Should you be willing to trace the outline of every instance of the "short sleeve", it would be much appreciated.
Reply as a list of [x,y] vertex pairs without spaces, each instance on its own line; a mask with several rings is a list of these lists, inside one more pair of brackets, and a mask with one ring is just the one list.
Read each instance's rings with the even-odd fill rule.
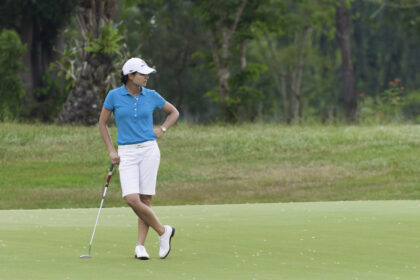
[[153,91],[156,107],[157,108],[160,110],[165,105],[166,101],[164,98],[155,91]]
[[104,103],[103,107],[104,106],[107,109],[111,111],[114,111],[114,100],[112,92],[109,92],[106,97]]

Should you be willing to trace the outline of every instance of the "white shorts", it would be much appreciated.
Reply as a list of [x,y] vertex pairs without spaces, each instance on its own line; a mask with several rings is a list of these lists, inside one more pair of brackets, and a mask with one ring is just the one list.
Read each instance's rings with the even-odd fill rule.
[[118,154],[120,158],[119,170],[122,192],[122,196],[124,197],[129,194],[136,194],[153,195],[155,194],[157,174],[160,162],[160,151],[156,141],[146,141],[148,142],[130,145],[122,145],[118,146]]

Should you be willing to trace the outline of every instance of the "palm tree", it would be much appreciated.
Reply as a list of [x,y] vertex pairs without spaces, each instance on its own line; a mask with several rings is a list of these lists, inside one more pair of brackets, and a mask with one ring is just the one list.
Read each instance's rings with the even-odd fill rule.
[[105,89],[105,82],[107,77],[113,70],[113,66],[112,53],[104,51],[89,51],[86,47],[90,42],[94,42],[101,36],[102,28],[109,25],[116,11],[116,2],[113,0],[81,0],[76,14],[78,23],[80,27],[80,32],[83,41],[82,46],[82,60],[83,62],[78,70],[76,83],[74,88],[70,92],[68,97],[59,115],[59,121],[63,123],[78,123],[86,125],[92,125],[97,123],[101,108],[102,101],[100,97]]

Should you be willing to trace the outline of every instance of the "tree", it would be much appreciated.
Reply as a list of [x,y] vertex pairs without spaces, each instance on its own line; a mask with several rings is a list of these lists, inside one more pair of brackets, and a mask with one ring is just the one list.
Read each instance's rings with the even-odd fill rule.
[[39,105],[49,99],[53,93],[49,92],[43,95],[37,94],[36,89],[44,86],[43,76],[49,68],[50,63],[54,61],[59,57],[59,53],[55,51],[63,49],[63,38],[60,33],[67,23],[72,15],[77,5],[77,1],[55,0],[34,1],[30,0],[3,0],[0,9],[0,27],[3,27],[16,30],[18,33],[22,42],[26,45],[26,52],[23,58],[24,68],[26,70],[21,69],[20,75],[23,82],[26,93],[25,100],[23,106],[28,112],[28,117],[42,117],[50,112],[40,112]]
[[336,17],[337,39],[338,39],[341,51],[342,63],[342,85],[344,102],[346,118],[348,122],[354,122],[356,118],[357,103],[356,94],[356,84],[355,73],[352,60],[351,41],[351,31],[350,14],[348,9],[346,6],[346,0],[339,0],[339,4],[336,8]]
[[[251,73],[259,73],[264,70],[264,67],[257,66],[252,69],[248,69],[247,60],[247,46],[249,41],[255,38],[254,30],[256,25],[263,21],[266,14],[262,13],[260,8],[266,6],[269,1],[244,0],[236,1],[224,1],[211,0],[199,2],[198,10],[205,27],[207,28],[207,37],[211,52],[213,66],[218,78],[218,83],[217,92],[210,90],[206,96],[210,97],[220,105],[220,115],[222,121],[233,121],[237,120],[237,107],[244,101],[254,98],[257,91],[249,91],[250,87],[245,85],[246,80],[242,79],[249,77]],[[230,79],[237,75],[241,76],[230,84]],[[250,73],[241,73],[250,70]],[[231,88],[232,83],[236,88]]]
[[23,69],[22,57],[26,51],[26,47],[21,42],[19,37],[15,31],[5,29],[0,32],[0,108],[0,120],[8,119],[12,119],[18,116],[20,99],[24,94],[23,84],[17,73]]
[[212,108],[209,100],[202,99],[203,93],[214,80],[201,65],[202,59],[197,53],[207,51],[208,47],[205,43],[206,38],[200,20],[194,13],[194,1],[189,0],[177,1],[168,1],[151,0],[147,1],[126,1],[127,8],[121,11],[120,17],[121,21],[132,23],[125,26],[126,30],[126,40],[129,52],[134,56],[140,56],[152,65],[156,66],[157,74],[152,74],[147,85],[154,88],[170,102],[176,106],[184,118],[188,120],[192,119],[196,121],[204,119]]
[[228,81],[231,74],[231,70],[229,66],[230,48],[233,36],[237,29],[240,19],[245,8],[249,1],[247,0],[223,2],[215,0],[211,0],[207,1],[202,1],[199,10],[202,15],[202,19],[205,25],[209,30],[208,36],[214,65],[218,78],[218,88],[219,100],[221,107],[221,117],[224,122],[228,119],[227,103],[228,99],[229,87]]
[[113,56],[119,53],[119,47],[118,42],[123,38],[118,34],[118,30],[113,27],[112,20],[117,8],[116,3],[112,0],[81,0],[76,14],[82,40],[81,59],[83,63],[77,73],[77,80],[75,86],[70,92],[67,100],[63,106],[63,108],[59,115],[59,121],[63,123],[79,123],[87,125],[92,125],[97,123],[102,105],[102,100],[104,96],[106,78],[114,70],[113,61]]
[[302,93],[303,73],[305,65],[305,59],[308,46],[314,28],[310,26],[305,26],[300,31],[296,30],[294,33],[293,40],[288,46],[283,48],[283,52],[289,53],[287,57],[279,58],[275,48],[280,47],[274,42],[275,38],[267,33],[265,38],[268,48],[268,53],[264,53],[267,63],[273,64],[274,69],[273,77],[276,87],[282,98],[284,120],[289,124],[292,120],[296,121],[302,117],[303,108],[302,107]]
[[305,102],[304,91],[305,79],[305,70],[313,68],[310,64],[310,60],[319,55],[316,51],[314,38],[316,33],[329,38],[333,27],[333,17],[334,9],[329,1],[282,1],[284,7],[278,6],[279,4],[275,2],[271,10],[276,15],[276,19],[263,30],[263,35],[256,43],[257,48],[260,55],[269,68],[268,72],[277,96],[281,98],[282,112],[283,118],[286,123],[297,121],[303,117],[303,107]]

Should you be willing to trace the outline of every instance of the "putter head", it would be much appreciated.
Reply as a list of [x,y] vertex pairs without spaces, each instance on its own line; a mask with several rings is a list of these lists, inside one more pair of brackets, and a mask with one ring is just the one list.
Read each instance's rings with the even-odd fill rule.
[[81,255],[80,258],[91,258],[91,255]]

